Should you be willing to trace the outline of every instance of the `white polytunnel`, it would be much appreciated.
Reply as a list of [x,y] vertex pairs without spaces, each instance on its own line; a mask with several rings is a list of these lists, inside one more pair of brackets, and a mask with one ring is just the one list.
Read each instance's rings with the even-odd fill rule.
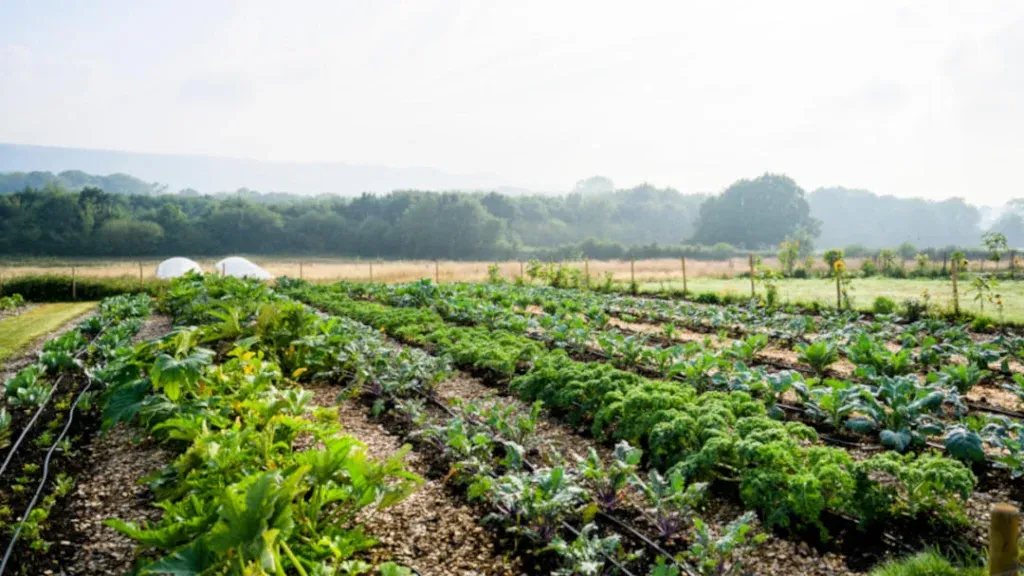
[[161,279],[172,279],[182,276],[191,271],[197,272],[201,274],[203,272],[199,264],[189,258],[179,257],[175,257],[162,261],[158,266],[156,272],[156,276]]
[[229,276],[241,278],[251,278],[264,280],[273,278],[273,275],[263,268],[242,257],[229,257],[217,262],[216,267],[217,272],[224,276]]

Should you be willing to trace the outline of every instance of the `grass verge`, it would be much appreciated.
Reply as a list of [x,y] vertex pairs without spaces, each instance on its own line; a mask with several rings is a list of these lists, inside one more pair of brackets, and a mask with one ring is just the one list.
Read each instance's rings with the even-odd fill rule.
[[20,315],[9,317],[0,321],[0,363],[22,351],[39,338],[57,329],[68,321],[84,314],[96,306],[96,302],[77,302],[73,303],[63,303],[41,304]]

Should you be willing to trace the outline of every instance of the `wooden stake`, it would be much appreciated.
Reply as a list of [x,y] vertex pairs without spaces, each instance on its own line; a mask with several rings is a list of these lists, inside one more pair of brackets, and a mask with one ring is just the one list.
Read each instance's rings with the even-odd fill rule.
[[304,279],[304,264],[301,260],[299,263],[299,275],[300,279]]
[[635,255],[631,255],[631,288],[635,288],[636,284],[635,279]]
[[958,273],[959,263],[957,258],[953,258],[950,263],[950,267],[951,273],[953,294],[954,314],[955,316],[959,317],[960,311],[958,293]]
[[841,284],[840,271],[834,271],[836,279],[836,286],[837,306],[837,310],[840,310],[842,307],[841,292]]
[[752,253],[748,253],[748,258],[750,275],[751,297],[756,297],[755,280],[755,275],[754,256]]
[[590,285],[589,262],[589,255],[585,259],[585,287],[589,289]]
[[1019,510],[1015,506],[1003,503],[993,505],[990,522],[989,563],[989,574],[994,576],[1017,575],[1018,569]]
[[686,256],[681,256],[682,280],[683,290],[684,296],[688,292],[687,287],[686,262]]
[[77,298],[76,274],[76,270],[75,266],[72,266],[72,300],[76,300]]
[[435,259],[435,283],[439,284],[439,261]]

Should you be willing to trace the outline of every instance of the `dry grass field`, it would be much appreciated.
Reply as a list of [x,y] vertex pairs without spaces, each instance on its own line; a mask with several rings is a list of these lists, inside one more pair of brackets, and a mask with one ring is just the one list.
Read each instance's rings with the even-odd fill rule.
[[[312,281],[363,280],[402,282],[437,276],[440,281],[480,281],[487,279],[487,268],[495,262],[483,261],[456,261],[402,260],[394,261],[335,258],[301,258],[250,256],[250,260],[260,265],[276,276],[302,277]],[[154,278],[159,259],[137,261],[123,260],[78,260],[48,260],[0,261],[0,274],[7,278],[27,274],[70,274],[73,265],[78,276],[85,277],[139,277],[140,271],[144,278]],[[722,261],[705,261],[686,259],[687,277],[691,279],[704,278],[726,279],[733,278],[747,271],[749,266],[746,257]],[[678,281],[682,274],[680,260],[673,258],[636,260],[635,277],[638,282],[652,283]],[[630,278],[630,260],[598,261],[589,262],[590,277],[600,282],[610,272],[616,282],[628,282]],[[527,263],[518,261],[498,262],[502,277],[509,280],[519,276]],[[206,271],[214,271],[215,264],[220,258],[196,259]],[[850,268],[859,269],[863,259],[851,258],[846,261]],[[763,261],[769,267],[778,268],[778,259],[768,258]],[[584,261],[573,261],[566,264],[583,269]],[[819,258],[815,268],[825,268]],[[971,269],[975,269],[979,263],[971,262]]]
[[[251,256],[250,260],[260,265],[276,276],[302,277],[313,281],[356,280],[370,280],[389,282],[400,282],[438,276],[441,281],[480,281],[487,278],[487,268],[495,262],[483,261],[450,261],[412,260],[386,261],[379,260],[331,258],[296,258]],[[139,277],[140,271],[144,278],[154,277],[159,260],[84,260],[48,260],[0,261],[0,273],[7,277],[31,274],[70,274],[72,266],[80,277]],[[748,270],[747,258],[735,258],[727,261],[703,261],[687,259],[687,277],[692,278],[732,278]],[[679,259],[658,259],[637,260],[635,264],[636,280],[646,282],[661,282],[681,279],[681,263]],[[591,278],[600,279],[607,273],[611,273],[615,281],[628,281],[630,277],[630,260],[596,261],[589,262]],[[518,261],[498,262],[502,277],[510,280],[520,275],[527,263]],[[204,270],[213,271],[218,258],[196,259]],[[777,267],[777,259],[765,259],[767,265]],[[582,269],[584,261],[566,263]],[[856,260],[851,260],[851,265],[860,265]]]

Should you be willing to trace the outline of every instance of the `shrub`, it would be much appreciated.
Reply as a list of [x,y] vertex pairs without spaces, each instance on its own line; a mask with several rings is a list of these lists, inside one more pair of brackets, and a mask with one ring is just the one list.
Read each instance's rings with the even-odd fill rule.
[[721,304],[721,299],[717,293],[711,292],[702,292],[695,297],[694,300],[699,303],[708,304]]
[[[4,290],[19,293],[29,302],[59,302],[72,300],[72,279],[70,275],[47,274],[18,276],[6,280]],[[96,278],[80,277],[76,279],[75,295],[78,300],[100,300],[106,297],[143,292],[154,295],[165,285],[164,281],[153,279],[144,280],[141,290],[137,277],[126,276],[113,278]]]
[[970,325],[972,331],[983,333],[993,330],[995,324],[993,320],[987,316],[979,315],[974,318]]
[[874,299],[872,309],[875,314],[893,314],[896,310],[896,302],[890,298],[883,296],[879,296]]
[[865,260],[861,266],[861,272],[863,277],[869,277],[874,276],[878,274],[878,268],[876,264],[871,260]]
[[859,244],[852,244],[845,247],[844,252],[847,257],[854,258],[864,257],[870,255],[870,250],[866,246]]
[[916,298],[909,298],[904,301],[900,311],[902,316],[909,322],[915,322],[928,315],[928,311],[929,306],[927,302]]

